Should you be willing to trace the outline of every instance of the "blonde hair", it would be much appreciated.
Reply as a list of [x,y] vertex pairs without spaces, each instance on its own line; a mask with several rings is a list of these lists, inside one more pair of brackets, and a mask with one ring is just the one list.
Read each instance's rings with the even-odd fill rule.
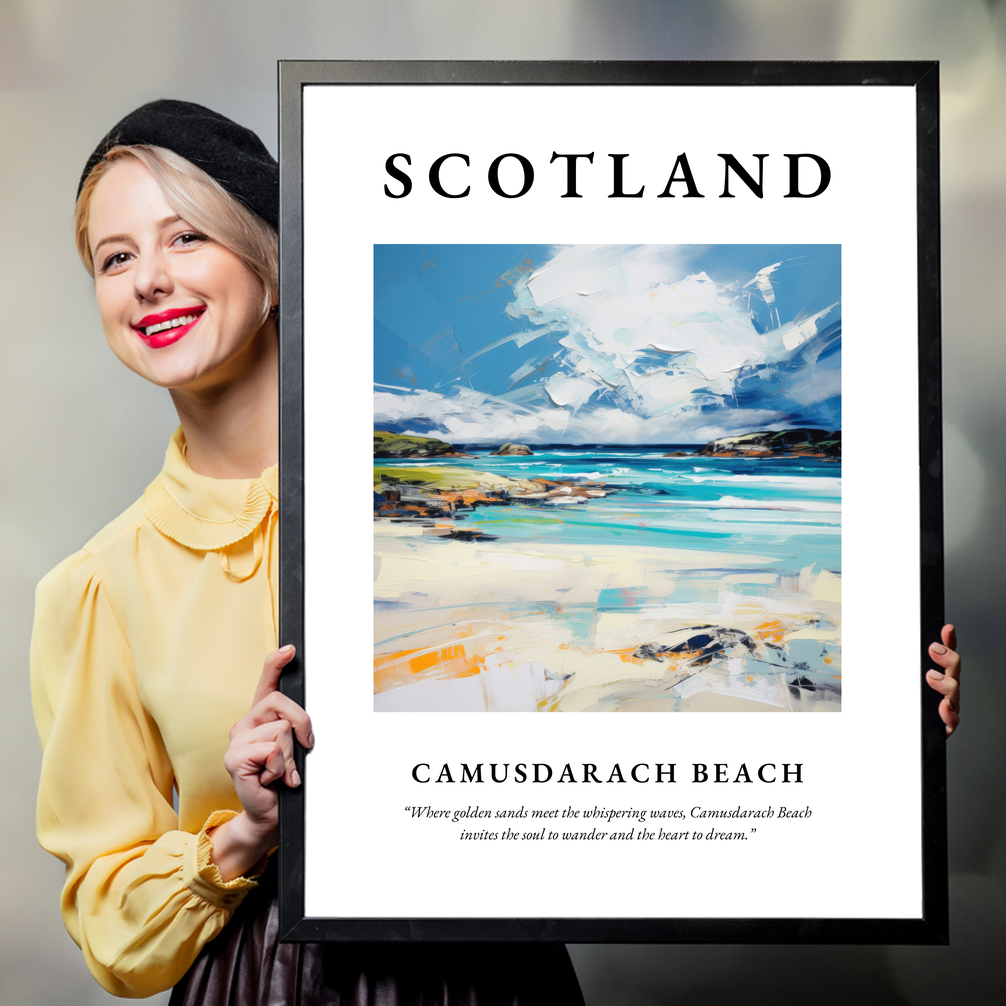
[[97,184],[115,162],[129,158],[137,160],[148,169],[163,192],[170,207],[186,222],[238,256],[259,279],[263,288],[263,324],[278,299],[278,235],[273,227],[244,205],[199,167],[169,149],[145,145],[112,147],[90,172],[82,187],[76,202],[74,224],[76,248],[82,262],[93,279],[95,271],[88,239],[90,201]]

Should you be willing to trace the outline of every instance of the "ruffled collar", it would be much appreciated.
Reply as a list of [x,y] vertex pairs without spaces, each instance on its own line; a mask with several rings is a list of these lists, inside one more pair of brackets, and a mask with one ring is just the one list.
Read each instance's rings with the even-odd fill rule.
[[226,548],[246,537],[258,527],[271,508],[276,508],[278,501],[278,465],[267,468],[258,479],[215,479],[195,473],[186,462],[184,437],[179,426],[169,442],[162,471],[144,492],[143,505],[145,515],[159,531],[186,547],[200,551],[213,551]]

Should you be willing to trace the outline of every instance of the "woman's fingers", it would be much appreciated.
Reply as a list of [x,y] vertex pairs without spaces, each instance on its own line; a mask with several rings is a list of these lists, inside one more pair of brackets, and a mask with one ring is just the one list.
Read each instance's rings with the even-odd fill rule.
[[943,625],[941,632],[941,639],[943,644],[952,650],[957,650],[957,639],[955,626],[951,624]]
[[274,719],[283,719],[289,722],[302,745],[309,748],[314,745],[311,719],[304,709],[289,697],[277,691],[271,693],[249,714],[259,722],[264,722]]
[[304,747],[313,747],[314,743],[311,720],[303,708],[283,693],[275,691],[268,694],[258,703],[231,729],[231,738],[243,732],[254,728],[262,724],[279,720],[285,720],[293,727],[300,742]]
[[960,704],[960,685],[961,657],[956,651],[957,641],[954,625],[947,624],[941,631],[941,642],[931,644],[929,648],[929,656],[942,670],[930,669],[926,676],[928,685],[944,696],[939,706],[939,714],[946,727],[947,736],[951,735],[959,724]]
[[931,643],[929,649],[929,654],[932,660],[938,664],[946,674],[955,679],[959,678],[961,659],[959,654],[954,650],[941,643]]
[[310,719],[302,707],[277,690],[281,674],[295,654],[294,646],[287,646],[270,653],[265,660],[251,710],[230,730],[230,742],[224,757],[224,764],[232,779],[245,816],[234,820],[247,820],[260,832],[269,836],[268,844],[273,844],[278,825],[278,794],[273,784],[281,780],[289,787],[300,787],[301,780],[295,764],[293,736],[295,732],[305,746],[313,746]]
[[278,683],[283,669],[295,655],[294,646],[286,646],[269,654],[265,660],[251,710],[230,730],[230,743],[225,758],[225,766],[233,779],[243,806],[249,811],[274,813],[275,794],[268,796],[262,789],[281,779],[291,788],[300,787],[301,781],[295,762],[293,738],[294,734],[305,747],[312,747],[314,742],[310,718],[302,707],[278,690]]
[[956,652],[957,640],[954,626],[947,624],[941,631],[941,642],[929,644],[929,654],[932,660],[937,663],[946,675],[956,680],[960,677],[961,660],[960,655]]
[[[261,785],[267,785],[281,778],[290,788],[296,788],[301,782],[294,758],[291,725],[284,719],[274,719],[237,734],[232,740],[231,750],[238,752],[238,757],[243,757],[245,752],[254,751],[259,765],[258,775]],[[278,761],[271,757],[266,761],[266,755],[272,755],[272,748],[278,753]],[[269,751],[261,745],[269,745]]]
[[280,745],[274,743],[264,762],[259,778],[261,785],[266,786],[284,777],[287,763]]
[[939,671],[931,669],[927,673],[927,680],[931,687],[949,700],[951,706],[956,712],[958,708],[957,702],[960,686],[956,679]]
[[266,786],[283,776],[286,765],[281,745],[273,740],[262,740],[230,747],[225,755],[224,762],[227,770],[235,780],[236,785],[239,781],[251,782],[256,779],[259,786]]
[[278,684],[282,671],[295,655],[295,647],[288,645],[269,654],[264,663],[263,669],[249,716],[244,721],[252,720],[256,724],[274,718],[283,718],[290,721],[301,744],[306,747],[313,747],[314,741],[310,718],[301,706],[278,690]]
[[253,708],[270,693],[276,691],[283,668],[292,660],[296,652],[294,645],[287,645],[270,653],[265,660],[260,678],[252,704]]
[[940,673],[930,669],[927,675],[927,680],[930,686],[945,695],[938,707],[939,715],[945,726],[948,738],[959,725],[960,717],[958,702],[958,682],[945,676],[936,677]]
[[266,658],[250,712],[232,728],[231,737],[236,732],[256,726],[261,723],[280,718],[288,720],[292,725],[301,744],[305,747],[313,747],[314,739],[310,717],[301,706],[278,690],[279,679],[283,669],[295,655],[295,649],[292,644],[271,652]]

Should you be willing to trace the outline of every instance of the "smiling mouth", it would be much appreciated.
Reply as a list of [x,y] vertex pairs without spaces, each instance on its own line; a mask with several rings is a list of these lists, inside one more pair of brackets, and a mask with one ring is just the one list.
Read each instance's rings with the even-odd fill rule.
[[[149,316],[141,320],[141,323],[133,326],[135,331],[142,337],[148,339],[155,335],[192,324],[201,316],[205,308],[199,308],[179,311],[166,312],[160,316]],[[142,322],[151,322],[145,326]]]
[[149,337],[160,332],[192,323],[199,316],[197,312],[176,318],[157,324],[149,326],[140,330],[145,337]]

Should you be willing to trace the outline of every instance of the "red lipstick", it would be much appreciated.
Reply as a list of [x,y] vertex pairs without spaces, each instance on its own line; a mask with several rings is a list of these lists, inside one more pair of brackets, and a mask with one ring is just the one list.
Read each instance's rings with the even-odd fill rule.
[[[132,325],[134,332],[151,348],[161,348],[178,341],[192,329],[206,309],[204,305],[172,309],[148,315]],[[191,319],[179,325],[179,319]]]

